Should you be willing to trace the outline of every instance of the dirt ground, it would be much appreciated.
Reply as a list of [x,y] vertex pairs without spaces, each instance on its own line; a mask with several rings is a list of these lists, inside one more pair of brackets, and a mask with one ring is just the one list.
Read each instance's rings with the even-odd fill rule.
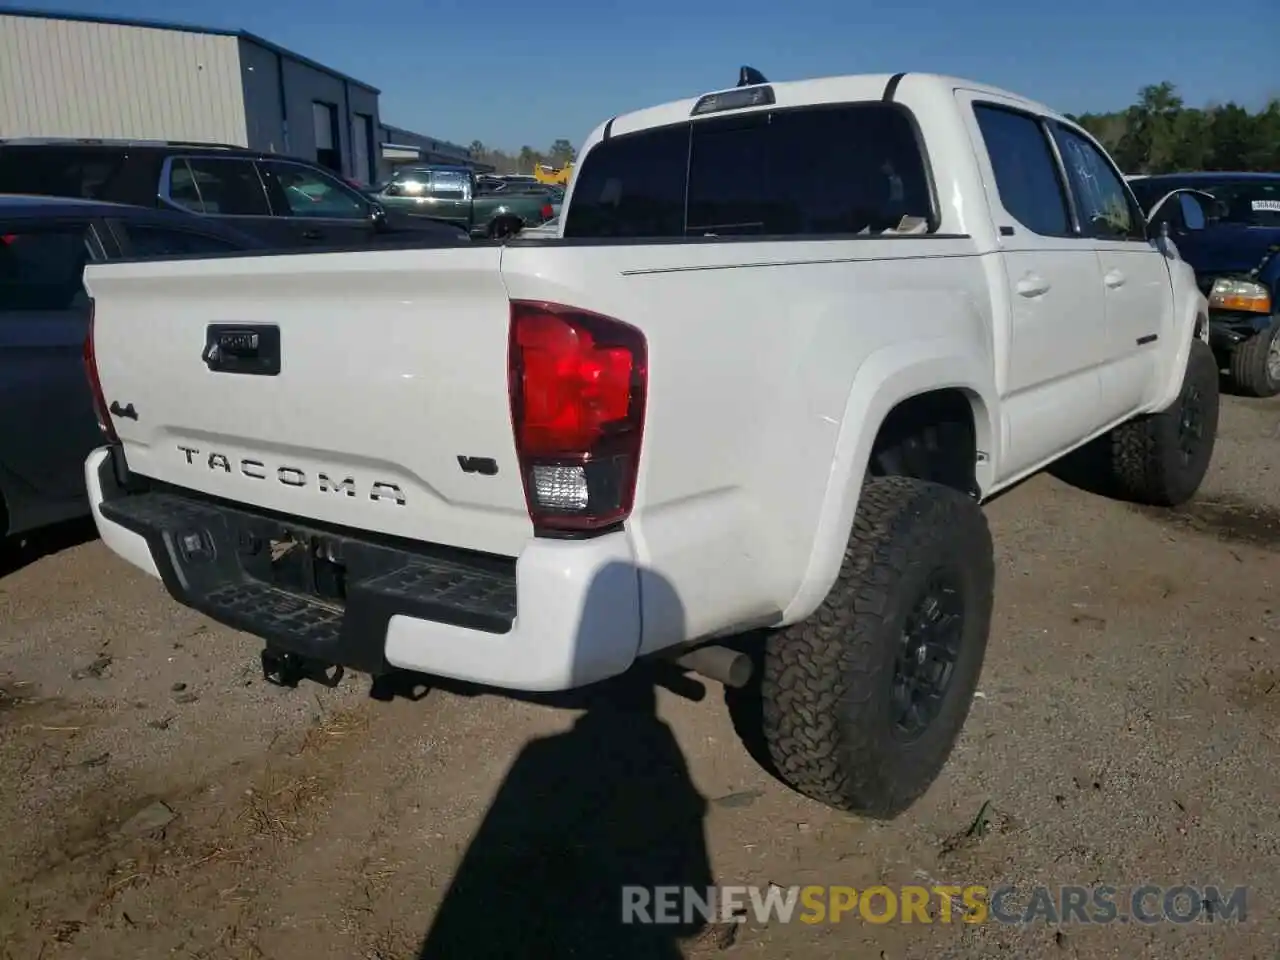
[[[7,960],[206,958],[210,960],[412,960],[419,957],[915,958],[1042,957],[1276,958],[1280,943],[1280,402],[1225,399],[1216,462],[1197,502],[1171,514],[1120,505],[1044,474],[989,505],[999,554],[997,610],[986,666],[964,736],[943,776],[915,809],[885,825],[837,814],[790,793],[760,768],[737,735],[719,685],[642,676],[546,703],[463,689],[373,690],[365,677],[285,691],[261,682],[257,642],[175,605],[159,587],[78,530],[10,562],[0,586],[0,956]],[[1244,923],[873,924],[855,915],[834,924],[758,922],[675,929],[618,925],[620,884],[748,885],[1013,884],[1024,894],[1034,884],[1248,886]],[[550,938],[571,923],[584,932],[578,948],[555,950]]]

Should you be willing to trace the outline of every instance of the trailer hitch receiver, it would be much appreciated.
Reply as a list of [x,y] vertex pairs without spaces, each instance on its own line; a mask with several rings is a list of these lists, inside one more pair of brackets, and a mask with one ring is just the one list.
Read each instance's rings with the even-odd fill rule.
[[271,684],[293,689],[297,687],[302,680],[310,680],[327,687],[336,687],[341,681],[344,675],[343,666],[329,664],[288,651],[266,648],[261,652],[261,663],[264,680]]

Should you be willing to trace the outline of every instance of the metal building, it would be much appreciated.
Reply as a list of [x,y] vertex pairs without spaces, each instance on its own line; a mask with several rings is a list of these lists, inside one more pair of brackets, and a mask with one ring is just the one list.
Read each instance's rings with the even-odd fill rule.
[[313,159],[348,177],[372,183],[378,174],[383,130],[379,115],[379,90],[247,32],[127,19],[56,14],[0,8],[0,138],[41,137],[178,140],[225,143]]
[[473,158],[469,148],[447,141],[440,140],[387,124],[382,124],[380,138],[380,179],[389,178],[397,167],[421,164],[445,164],[469,166],[478,173],[492,172],[492,165],[480,163]]

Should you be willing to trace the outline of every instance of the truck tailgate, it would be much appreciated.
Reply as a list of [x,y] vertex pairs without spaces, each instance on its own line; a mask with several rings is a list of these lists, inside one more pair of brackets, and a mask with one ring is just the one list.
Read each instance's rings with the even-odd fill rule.
[[261,508],[353,528],[514,556],[532,533],[518,467],[507,392],[509,305],[496,246],[322,254],[248,256],[91,265],[84,280],[95,303],[94,342],[105,402],[135,415],[111,417],[132,471],[146,477]]

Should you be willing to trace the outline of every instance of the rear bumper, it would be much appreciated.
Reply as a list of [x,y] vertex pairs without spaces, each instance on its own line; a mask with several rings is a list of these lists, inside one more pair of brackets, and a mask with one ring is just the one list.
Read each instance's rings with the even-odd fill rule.
[[[133,482],[117,449],[105,447],[92,452],[86,463],[86,479],[94,520],[105,544],[120,557],[162,581],[174,599],[220,622],[263,638],[268,647],[375,674],[397,668],[515,690],[544,691],[571,689],[625,672],[635,660],[641,633],[639,577],[628,536],[623,531],[583,541],[530,540],[516,560],[376,538],[215,501],[172,488],[141,488]],[[305,582],[343,586],[320,595],[272,584],[271,543],[285,530],[304,547],[295,548]]]

